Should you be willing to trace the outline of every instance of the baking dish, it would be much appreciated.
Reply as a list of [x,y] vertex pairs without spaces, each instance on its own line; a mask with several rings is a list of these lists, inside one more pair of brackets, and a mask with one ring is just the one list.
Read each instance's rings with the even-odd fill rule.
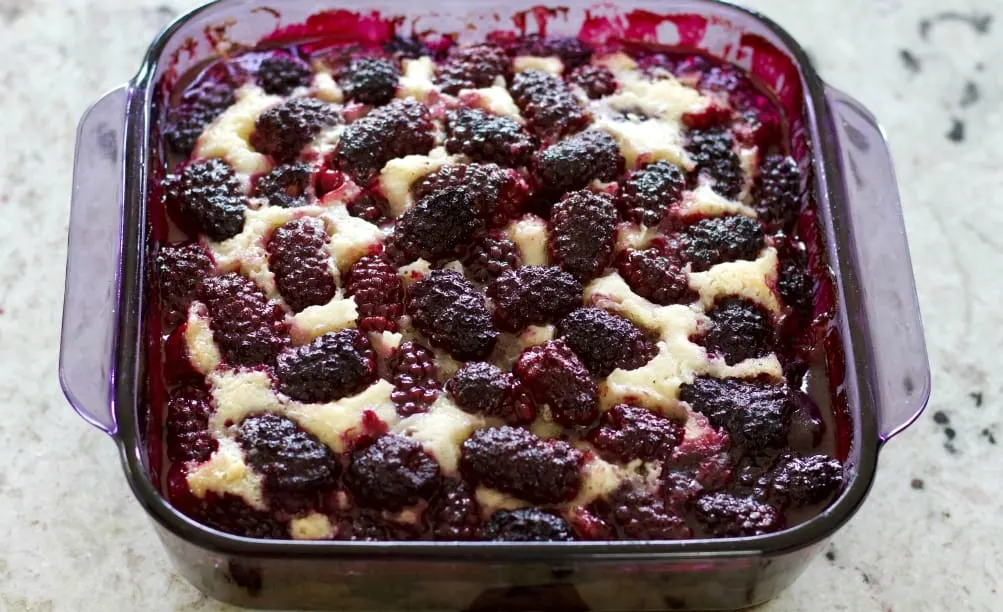
[[[744,9],[712,0],[632,3],[630,10],[580,1],[555,10],[516,1],[501,7],[490,2],[443,4],[434,12],[418,9],[408,12],[391,2],[340,2],[337,10],[311,2],[286,2],[279,11],[253,2],[220,0],[177,19],[153,43],[138,74],[129,83],[105,95],[83,116],[78,133],[60,364],[61,383],[71,404],[84,418],[110,435],[118,444],[128,480],[181,573],[211,597],[253,607],[435,609],[489,610],[539,608],[594,610],[731,609],[767,601],[791,583],[825,542],[856,510],[873,481],[879,447],[918,416],[929,396],[929,371],[896,186],[886,143],[874,118],[853,99],[821,82],[800,47],[771,21]],[[748,539],[663,542],[546,543],[296,542],[253,540],[220,533],[188,519],[167,505],[151,472],[147,437],[146,338],[147,253],[153,230],[148,209],[161,168],[156,114],[174,78],[213,55],[217,45],[331,37],[360,29],[380,37],[393,30],[455,32],[474,38],[494,30],[618,37],[700,51],[744,66],[770,87],[791,118],[795,157],[811,165],[815,214],[804,214],[801,224],[818,224],[821,248],[833,272],[836,314],[825,344],[830,384],[851,423],[838,450],[848,466],[849,482],[839,499],[820,515],[785,532]]]

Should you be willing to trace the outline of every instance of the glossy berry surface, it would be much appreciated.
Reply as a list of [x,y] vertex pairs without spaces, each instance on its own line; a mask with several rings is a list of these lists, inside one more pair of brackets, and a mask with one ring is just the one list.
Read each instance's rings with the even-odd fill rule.
[[339,71],[338,82],[346,99],[352,101],[372,105],[380,105],[388,103],[396,93],[400,71],[396,64],[385,59],[363,57],[350,62]]
[[200,462],[208,459],[217,446],[208,429],[208,421],[213,409],[210,402],[210,395],[203,389],[189,385],[184,385],[171,392],[167,405],[166,429],[168,438],[167,453],[171,460],[181,462],[195,461]]
[[610,263],[616,236],[616,210],[609,196],[582,190],[570,193],[553,207],[550,220],[548,249],[552,258],[564,269],[580,280],[586,281],[597,276]]
[[246,461],[264,476],[266,489],[273,495],[294,495],[298,493],[315,492],[331,488],[335,485],[341,469],[337,456],[322,442],[290,419],[274,414],[249,415],[238,426],[237,440],[245,452]]
[[276,206],[286,208],[293,208],[307,205],[312,203],[314,195],[313,188],[313,169],[309,165],[301,163],[296,163],[277,166],[256,181],[253,192],[253,196],[265,198],[270,206]]
[[398,319],[404,312],[404,291],[403,284],[395,268],[380,255],[366,255],[355,262],[350,269],[344,282],[345,295],[354,299],[358,315],[358,327],[364,331],[396,331],[398,327]]
[[442,91],[455,96],[462,89],[473,89],[491,87],[498,77],[506,78],[511,69],[510,60],[501,48],[490,45],[478,45],[456,49],[437,69],[437,81]]
[[786,441],[791,407],[789,391],[785,385],[766,382],[730,378],[720,379],[705,377],[697,377],[692,384],[683,384],[680,389],[680,399],[690,404],[693,409],[703,414],[717,427],[722,427],[728,432],[735,443],[756,451],[782,447]]
[[643,366],[657,353],[656,344],[630,321],[620,316],[598,308],[578,308],[560,320],[556,329],[556,337],[564,341],[584,363],[592,376],[599,378],[607,376],[615,369],[631,370]]
[[565,442],[557,440],[543,441],[524,429],[507,426],[477,430],[462,444],[461,470],[469,480],[516,496],[527,501],[538,504],[559,503],[573,498],[581,483],[580,467],[583,457],[580,452]]
[[554,266],[524,266],[503,273],[488,287],[487,294],[494,302],[494,319],[500,328],[507,331],[518,331],[529,325],[536,325],[554,322],[581,304],[583,287],[572,275]]
[[425,107],[412,100],[396,100],[374,110],[350,124],[340,138],[336,151],[337,164],[358,183],[364,185],[370,181],[387,161],[394,158],[427,153],[434,146],[433,126],[429,112]]
[[181,219],[214,240],[222,241],[237,235],[243,228],[248,200],[241,194],[238,181],[232,168],[222,160],[211,159],[187,164],[179,175],[169,176],[165,186],[167,204],[174,207]]
[[288,95],[296,88],[308,85],[312,77],[312,71],[309,65],[301,59],[285,53],[278,53],[262,60],[256,75],[257,82],[267,94]]
[[747,359],[766,356],[773,351],[775,344],[775,333],[770,314],[765,308],[747,299],[729,297],[718,300],[707,313],[711,323],[710,329],[698,340],[710,352],[723,357],[726,363],[733,365]]
[[610,181],[616,178],[623,169],[624,162],[616,142],[609,134],[595,130],[589,130],[565,139],[539,152],[534,160],[534,174],[547,191],[557,195],[584,188],[593,180]]
[[488,355],[496,342],[498,334],[482,297],[465,278],[456,272],[436,269],[429,276],[413,285],[408,292],[407,311],[416,327],[434,345],[444,349],[460,360],[482,359]]
[[271,156],[276,160],[283,163],[290,162],[296,159],[302,149],[324,128],[337,124],[340,120],[337,110],[332,106],[315,98],[293,98],[263,112],[258,118],[250,138],[251,145],[258,151]]
[[701,220],[689,226],[683,231],[681,239],[683,244],[681,254],[686,261],[690,262],[694,271],[705,271],[716,264],[739,260],[754,260],[765,245],[765,237],[762,228],[757,221],[741,215],[714,217]]
[[347,484],[358,501],[363,505],[391,510],[397,510],[417,503],[419,499],[427,498],[434,492],[440,477],[439,467],[435,460],[425,452],[420,443],[410,438],[396,435],[387,435],[380,438],[366,448],[353,453],[346,477]]
[[548,404],[554,421],[566,426],[580,426],[589,424],[598,417],[598,390],[595,382],[578,356],[562,340],[554,340],[526,349],[519,357],[514,367],[514,373],[524,384],[538,404]]
[[376,378],[374,357],[368,339],[356,330],[343,330],[322,335],[308,344],[286,351],[279,356],[276,371],[279,390],[292,398],[305,402],[330,402],[361,391]]
[[209,252],[199,243],[184,244],[165,246],[159,250],[155,264],[160,293],[160,299],[165,316],[169,322],[176,323],[184,319],[191,301],[196,298],[204,280],[215,267]]
[[529,127],[534,134],[546,140],[552,140],[579,131],[589,122],[588,112],[581,106],[568,86],[557,77],[537,70],[530,69],[519,73],[513,77],[510,89],[511,94],[522,113],[528,120]]
[[284,224],[273,232],[267,244],[269,255],[269,268],[274,275],[277,288],[289,307],[296,313],[312,306],[327,304],[335,295],[336,287],[331,271],[330,256],[326,248],[329,237],[323,221],[314,217],[300,217]]
[[684,424],[667,418],[648,409],[619,403],[603,414],[597,427],[590,432],[588,439],[602,456],[626,463],[635,459],[650,461],[668,458],[684,437]]
[[417,342],[409,341],[401,344],[391,359],[389,366],[389,375],[394,388],[391,398],[399,415],[405,417],[426,412],[439,395],[441,386],[437,379],[437,368],[434,355],[431,350]]
[[285,329],[281,308],[273,302],[250,280],[235,273],[229,273],[205,279],[200,291],[200,300],[206,304],[215,342],[219,347],[224,361],[235,366],[253,366],[273,363],[278,354],[286,344]]
[[525,132],[520,124],[509,118],[490,114],[479,109],[460,109],[446,113],[447,138],[445,144],[447,151],[452,154],[463,154],[478,162],[488,162],[508,166],[521,166],[526,164],[535,149],[535,143],[531,136]]
[[664,254],[657,247],[644,250],[625,249],[619,256],[616,263],[617,270],[632,291],[655,304],[667,305],[692,302],[697,298],[696,293],[690,289],[688,279],[680,264]]
[[616,203],[626,220],[652,227],[657,226],[665,216],[671,206],[681,200],[685,186],[685,177],[678,167],[664,161],[659,161],[648,165],[630,175],[616,194]]
[[446,389],[460,408],[470,413],[499,418],[512,425],[526,424],[532,422],[536,416],[536,406],[524,388],[520,380],[492,364],[483,362],[470,362],[457,371],[446,383]]
[[518,542],[568,541],[574,539],[572,532],[565,521],[558,516],[532,508],[507,511],[501,510],[494,513],[489,517],[484,526],[484,535],[486,539],[495,541]]
[[696,503],[696,514],[703,527],[711,534],[718,537],[737,537],[761,535],[777,531],[783,527],[783,519],[773,507],[748,498],[737,497],[724,493],[713,493],[701,497]]

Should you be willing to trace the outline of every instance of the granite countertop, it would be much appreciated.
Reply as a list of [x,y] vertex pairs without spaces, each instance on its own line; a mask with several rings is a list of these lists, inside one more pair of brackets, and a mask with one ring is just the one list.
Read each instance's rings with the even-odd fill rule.
[[[842,0],[838,1],[762,0],[749,3],[776,19],[806,45],[825,79],[863,101],[885,124],[895,157],[932,362],[934,394],[926,414],[882,451],[879,473],[867,503],[790,590],[760,610],[953,611],[1003,609],[1003,477],[1003,382],[993,374],[1003,342],[1003,289],[997,278],[1003,266],[1003,210],[991,196],[1002,184],[1003,82],[993,76],[1003,63],[1003,6],[994,0]],[[233,610],[204,598],[174,571],[122,475],[114,443],[71,413],[57,382],[57,355],[75,123],[90,101],[131,76],[153,34],[189,3],[122,0],[0,0],[0,209],[6,221],[0,225],[0,392],[4,405],[0,427],[0,610]]]

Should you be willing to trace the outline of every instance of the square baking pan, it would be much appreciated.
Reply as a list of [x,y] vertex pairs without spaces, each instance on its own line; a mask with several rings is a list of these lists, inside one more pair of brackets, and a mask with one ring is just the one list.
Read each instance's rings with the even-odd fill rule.
[[[82,117],[77,137],[59,375],[68,401],[84,419],[109,434],[119,448],[126,477],[180,572],[210,597],[251,607],[316,609],[611,610],[732,609],[765,602],[791,584],[834,532],[853,515],[871,488],[881,445],[916,419],[929,398],[930,378],[918,305],[892,164],[883,133],[872,115],[854,99],[822,82],[801,47],[772,21],[747,9],[714,0],[640,1],[620,6],[577,1],[549,8],[526,2],[442,2],[433,9],[384,1],[319,2],[292,0],[272,6],[249,0],[218,0],[178,18],[153,41],[134,79],[101,97]],[[148,263],[156,227],[159,179],[165,171],[159,125],[172,88],[179,76],[228,49],[258,44],[338,39],[361,28],[372,36],[435,32],[472,40],[498,30],[519,34],[578,35],[597,43],[609,38],[707,54],[742,66],[771,90],[790,121],[793,154],[809,178],[806,190],[813,203],[798,222],[818,239],[808,250],[830,267],[834,314],[822,344],[833,406],[847,422],[836,451],[847,467],[847,482],[839,498],[819,515],[786,531],[752,538],[718,540],[507,543],[273,541],[243,538],[215,531],[175,511],[161,494],[148,439]]]

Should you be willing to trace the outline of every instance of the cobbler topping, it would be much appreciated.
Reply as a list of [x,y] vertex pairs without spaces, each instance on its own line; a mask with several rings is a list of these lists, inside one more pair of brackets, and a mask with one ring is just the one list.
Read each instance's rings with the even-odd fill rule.
[[180,510],[216,529],[248,537],[355,540],[433,539],[521,542],[750,536],[780,530],[833,501],[843,485],[843,465],[799,431],[804,332],[814,319],[816,276],[794,223],[804,206],[801,169],[782,140],[782,116],[740,70],[708,60],[595,48],[576,39],[531,36],[431,50],[418,40],[253,51],[253,61],[226,57],[193,81],[165,113],[169,159],[161,202],[171,227],[151,260],[165,367],[153,376],[162,388],[166,494]]

